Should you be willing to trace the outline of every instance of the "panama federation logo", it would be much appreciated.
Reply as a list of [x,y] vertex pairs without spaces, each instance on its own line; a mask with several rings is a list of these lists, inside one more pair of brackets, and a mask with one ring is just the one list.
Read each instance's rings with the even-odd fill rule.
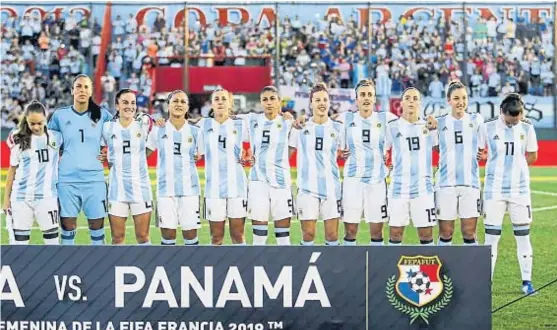
[[442,264],[438,256],[401,256],[398,265],[399,272],[398,277],[394,275],[387,281],[386,294],[388,300],[394,308],[410,317],[410,325],[420,317],[427,324],[429,324],[429,317],[443,309],[450,303],[453,293],[453,285],[452,281],[448,276],[440,274]]

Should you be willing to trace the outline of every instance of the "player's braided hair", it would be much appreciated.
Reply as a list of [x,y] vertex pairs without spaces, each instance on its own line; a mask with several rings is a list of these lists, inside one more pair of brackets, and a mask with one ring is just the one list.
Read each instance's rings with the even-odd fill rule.
[[[170,102],[173,96],[177,94],[182,93],[184,94],[188,103],[189,103],[189,98],[186,92],[178,89],[173,91],[168,94],[166,102],[168,108],[170,104]],[[185,116],[186,121],[189,117],[189,111],[186,111]]]
[[[30,113],[42,113],[46,118],[47,114],[47,111],[45,106],[37,100],[34,100],[26,105],[24,112],[19,122],[18,129],[13,138],[15,144],[19,144],[21,151],[29,149],[31,145],[31,140],[32,132],[27,122],[27,118]],[[49,137],[48,132],[45,128],[45,132],[47,139],[47,145],[49,145]]]
[[504,114],[509,115],[515,117],[519,115],[523,112],[524,108],[524,103],[521,96],[517,93],[508,93],[504,98],[501,103],[500,107],[503,113]]

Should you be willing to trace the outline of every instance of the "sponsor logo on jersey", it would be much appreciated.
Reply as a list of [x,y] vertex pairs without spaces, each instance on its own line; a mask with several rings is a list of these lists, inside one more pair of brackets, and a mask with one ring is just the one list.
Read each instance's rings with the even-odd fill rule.
[[394,308],[410,317],[410,325],[420,317],[427,324],[429,324],[429,317],[446,307],[451,301],[453,293],[453,281],[447,276],[441,274],[442,264],[438,256],[419,256],[401,256],[398,263],[398,276],[394,275],[388,279],[386,289],[386,295],[388,300]]

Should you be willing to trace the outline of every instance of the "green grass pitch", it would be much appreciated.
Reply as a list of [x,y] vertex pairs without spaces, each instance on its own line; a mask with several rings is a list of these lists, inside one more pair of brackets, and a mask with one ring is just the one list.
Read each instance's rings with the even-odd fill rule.
[[[557,278],[557,168],[552,168],[531,168],[531,174],[532,204],[534,220],[531,233],[534,252],[534,263],[533,282],[536,288]],[[535,296],[529,297],[494,314],[493,319],[494,329],[557,329],[557,284],[545,289]],[[512,231],[512,227],[507,215],[505,222],[502,238],[499,246],[499,254],[493,288],[493,308],[496,308],[516,298],[521,296],[521,286],[520,273],[516,255],[516,246]],[[78,221],[79,228],[76,240],[78,244],[90,244],[86,221],[82,215]],[[300,241],[300,226],[297,220],[293,218],[291,234],[292,243],[297,245]],[[203,220],[203,226],[199,233],[200,243],[206,246],[210,241],[208,223]],[[358,240],[359,245],[369,244],[369,233],[366,227],[362,222]],[[416,232],[413,228],[409,228],[405,233],[404,243],[413,244],[418,244]],[[129,221],[126,237],[126,244],[134,244],[135,240],[132,221]],[[42,244],[41,232],[36,227],[32,232],[31,244]],[[160,234],[157,228],[151,226],[151,238],[153,244],[160,244]],[[6,244],[8,235],[5,226],[5,219],[2,215],[2,226],[0,240],[1,244]],[[323,226],[319,224],[316,244],[324,244]],[[251,224],[247,220],[246,227],[247,244],[251,243]],[[480,220],[478,231],[480,243],[484,241],[483,224]],[[2,169],[1,176],[1,190],[3,195],[6,171]],[[453,241],[458,244],[462,241],[458,228]],[[110,242],[110,232],[107,220],[106,225],[107,242]],[[269,244],[275,244],[272,228],[269,237]],[[154,189],[155,177],[155,170],[150,170],[152,181]],[[202,170],[199,175],[204,183],[204,174]],[[177,244],[182,244],[183,240],[179,236]],[[341,223],[339,238],[343,237]],[[230,239],[226,236],[225,243],[230,244]],[[386,229],[384,235],[388,238],[388,233]],[[293,170],[293,178],[297,177]]]

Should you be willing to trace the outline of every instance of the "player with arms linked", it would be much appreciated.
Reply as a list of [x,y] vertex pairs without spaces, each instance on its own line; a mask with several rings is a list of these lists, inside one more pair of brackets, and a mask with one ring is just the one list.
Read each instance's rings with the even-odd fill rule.
[[385,134],[388,122],[397,118],[394,114],[387,112],[375,112],[374,108],[376,99],[374,82],[365,78],[356,85],[356,101],[358,108],[358,112],[344,112],[338,118],[344,125],[346,140],[346,147],[349,151],[349,155],[344,167],[344,178],[342,195],[344,213],[343,220],[345,227],[344,245],[355,245],[358,231],[358,227],[363,214],[366,221],[369,225],[371,241],[371,245],[383,245],[383,223],[388,220],[387,205],[387,192],[386,179],[388,172],[384,160]]
[[410,218],[417,229],[421,245],[433,245],[433,228],[436,222],[436,216],[432,178],[432,148],[437,145],[437,132],[428,130],[426,121],[418,117],[421,107],[421,96],[417,88],[411,87],[405,90],[402,95],[402,117],[388,123],[385,145],[385,150],[392,149],[393,168],[390,174],[391,178],[388,194],[388,205],[390,233],[389,245],[400,245],[402,241],[405,227],[409,224]]
[[310,92],[310,106],[314,115],[301,130],[295,129],[290,132],[289,144],[292,153],[297,149],[297,175],[298,193],[296,202],[303,235],[301,244],[307,246],[314,245],[317,219],[322,218],[324,222],[326,245],[338,245],[338,221],[342,214],[342,200],[340,178],[340,173],[337,160],[340,151],[344,143],[344,131],[342,123],[334,121],[329,117],[330,99],[328,91],[324,84],[316,84]]
[[74,80],[72,84],[73,105],[57,109],[53,114],[48,123],[48,129],[62,133],[64,144],[59,166],[58,196],[60,204],[61,236],[63,245],[74,245],[77,225],[77,218],[82,208],[88,220],[91,241],[93,245],[104,245],[104,222],[108,209],[107,192],[102,161],[104,157],[100,154],[103,123],[111,120],[112,116],[107,110],[100,107],[92,100],[93,87],[91,79],[83,74],[79,74]]
[[139,245],[150,245],[149,233],[152,208],[152,194],[146,156],[147,137],[152,127],[152,120],[146,115],[137,113],[136,97],[135,92],[130,89],[120,89],[116,95],[116,114],[113,121],[106,122],[103,126],[103,138],[108,147],[108,161],[110,170],[108,199],[109,203],[109,215],[112,237],[112,244],[117,245],[124,244],[126,229],[126,221],[131,212],[134,221],[136,238]]
[[251,151],[243,149],[243,143],[249,141],[247,126],[243,120],[230,118],[230,113],[232,109],[232,96],[226,89],[216,89],[211,96],[212,107],[214,112],[214,118],[204,118],[198,124],[200,131],[198,141],[199,154],[205,156],[205,174],[206,178],[205,193],[205,218],[209,221],[212,240],[212,245],[222,245],[224,236],[225,220],[229,217],[231,239],[233,244],[245,245],[244,229],[247,212],[247,179],[242,165],[244,161],[251,158]]
[[488,154],[484,181],[485,243],[492,246],[492,277],[497,259],[498,245],[501,236],[503,219],[506,211],[508,210],[512,224],[517,245],[517,255],[522,277],[522,290],[526,295],[535,293],[531,280],[532,275],[533,253],[530,237],[530,226],[532,219],[529,166],[537,160],[538,145],[534,127],[522,119],[524,111],[524,104],[520,96],[513,92],[504,98],[500,107],[501,111],[500,116],[486,122],[480,136],[480,146],[487,146]]
[[157,225],[161,229],[162,245],[176,245],[176,231],[179,224],[182,229],[182,235],[184,239],[185,245],[199,245],[197,230],[201,228],[200,215],[200,184],[196,164],[197,145],[199,128],[187,122],[189,107],[189,100],[187,94],[180,90],[175,90],[168,95],[167,101],[169,120],[164,127],[154,127],[149,136],[147,144],[147,156],[158,149],[157,170]]
[[59,150],[63,142],[61,133],[46,130],[46,121],[47,111],[43,104],[33,101],[26,106],[18,128],[14,133],[10,156],[10,167],[7,174],[3,209],[5,213],[13,219],[9,227],[13,232],[13,244],[24,245],[29,244],[31,229],[35,218],[43,234],[44,244],[49,245],[59,245],[58,234],[59,213],[56,188],[58,173]]
[[468,96],[465,86],[460,82],[456,81],[450,83],[447,90],[447,100],[452,112],[438,118],[438,128],[440,160],[436,176],[436,197],[437,217],[439,221],[439,238],[438,245],[451,245],[455,221],[458,216],[461,220],[461,228],[464,244],[476,245],[476,231],[477,221],[481,211],[480,184],[478,159],[479,149],[483,148],[479,143],[479,133],[483,128],[483,117],[479,113],[470,114],[466,112],[468,104]]

